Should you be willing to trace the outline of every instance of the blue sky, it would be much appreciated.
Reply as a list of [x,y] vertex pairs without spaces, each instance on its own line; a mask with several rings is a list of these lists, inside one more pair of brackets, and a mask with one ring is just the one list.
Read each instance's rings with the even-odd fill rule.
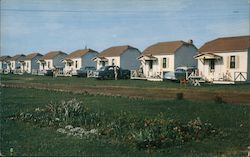
[[147,47],[155,43],[165,41],[182,40],[186,41],[193,38],[194,43],[198,48],[207,41],[216,38],[226,36],[231,36],[250,35],[249,26],[250,0],[125,0],[43,0],[1,0],[1,55],[13,55],[21,53],[26,54],[34,51],[44,54],[53,50],[60,50],[69,53],[75,50],[83,48],[87,45],[87,47],[98,51],[101,51],[109,47],[119,45],[130,45],[138,48],[142,51]]

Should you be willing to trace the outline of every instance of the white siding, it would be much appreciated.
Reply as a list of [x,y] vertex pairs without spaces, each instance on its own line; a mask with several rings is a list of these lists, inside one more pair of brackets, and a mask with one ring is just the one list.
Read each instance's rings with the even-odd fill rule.
[[124,69],[133,70],[135,70],[139,68],[140,67],[140,63],[138,59],[137,59],[140,55],[141,54],[139,50],[135,49],[132,49],[130,48],[126,50],[120,57],[120,67]]
[[[98,57],[96,60],[96,68],[99,69],[103,66],[102,62]],[[109,65],[108,61],[105,61],[105,66]]]
[[113,65],[113,62],[115,66],[117,66],[121,67],[120,61],[120,57],[118,56],[116,57],[106,57],[108,60],[108,64],[106,64],[110,66]]
[[[76,69],[77,70],[81,68],[90,67],[88,66],[96,67],[96,64],[93,60],[92,62],[92,58],[93,58],[99,53],[95,52],[90,52],[86,54],[79,58],[70,59],[74,62],[71,63],[71,66],[69,66],[69,63],[66,63],[64,69],[64,71],[73,71],[71,72],[76,73]],[[76,65],[77,63],[77,67]]]
[[[157,55],[153,57],[157,58],[158,59],[151,62],[153,62],[152,69],[150,69],[150,61],[141,61],[142,66],[143,70],[143,74],[147,77],[151,77],[155,76],[160,73],[162,74],[160,75],[162,75],[164,71],[174,71],[174,55]],[[163,67],[163,58],[166,58],[166,68]]]
[[41,68],[40,69],[40,70],[44,70],[48,70],[53,68],[53,60],[51,59],[45,59],[47,60],[43,60],[45,61],[44,68],[44,69],[43,68],[41,63],[39,67]]
[[31,73],[31,60],[25,60],[25,64],[23,70],[28,73]]
[[[235,72],[241,72],[245,73],[248,71],[247,67],[249,66],[248,63],[248,58],[247,51],[243,52],[235,52],[217,53],[213,53],[216,55],[222,56],[222,59],[218,60],[215,60],[215,69],[211,71],[209,65],[209,60],[205,60],[203,63],[203,60],[198,60],[198,67],[200,74],[204,76],[208,81],[219,80],[220,80],[224,77],[222,76],[227,76],[232,82],[234,79]],[[228,59],[230,56],[237,56],[235,57],[239,59],[236,59],[236,68],[230,68],[229,64]]]
[[67,54],[62,54],[58,55],[52,59],[47,59],[43,60],[45,61],[44,68],[43,65],[41,62],[37,62],[39,63],[39,70],[48,70],[53,69],[59,66],[62,67],[64,67],[64,63],[63,65],[62,61],[66,55]]

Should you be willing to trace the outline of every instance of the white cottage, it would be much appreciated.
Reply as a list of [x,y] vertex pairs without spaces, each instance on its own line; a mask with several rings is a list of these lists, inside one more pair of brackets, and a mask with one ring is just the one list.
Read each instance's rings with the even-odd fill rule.
[[206,43],[198,50],[198,54],[193,57],[198,60],[198,64],[199,74],[206,80],[215,83],[233,83],[236,81],[246,81],[250,84],[250,36],[240,36],[236,37],[226,37],[220,38],[210,41]]
[[63,59],[67,56],[67,54],[61,51],[53,51],[49,52],[42,57],[38,60],[39,68],[39,72],[42,73],[46,72],[46,70],[59,69],[57,68],[62,69],[64,68],[64,64],[62,63]]
[[21,69],[22,73],[30,73],[31,75],[32,71],[38,71],[39,69],[39,64],[37,63],[38,61],[43,55],[42,55],[39,53],[32,53],[30,54],[29,54],[18,62],[22,63],[21,64]]
[[81,50],[77,50],[71,53],[67,56],[64,58],[63,62],[65,65],[64,69],[64,73],[69,74],[76,74],[76,70],[81,69],[79,68],[94,67],[96,68],[96,65],[94,61],[92,61],[92,58],[96,56],[98,53],[97,51],[90,49],[79,49]]
[[9,59],[12,57],[8,56],[0,56],[0,73],[4,73],[5,69],[6,71],[9,63]]
[[139,69],[140,63],[137,59],[140,55],[141,53],[138,49],[128,45],[124,45],[126,46],[116,46],[106,49],[99,54],[94,58],[93,59],[96,63],[97,69],[101,68],[103,66],[115,65],[121,68],[131,70]]
[[188,42],[180,41],[160,42],[150,46],[144,50],[142,54],[138,59],[140,59],[142,72],[144,77],[148,79],[157,79],[162,80],[163,76],[163,75],[170,74],[174,76],[173,73],[177,67],[183,66],[192,67],[190,66],[195,67],[197,66],[197,61],[192,57],[196,54],[197,50],[197,49],[193,44],[192,39]]
[[9,64],[8,68],[11,72],[18,73],[16,72],[21,72],[21,65],[20,60],[24,59],[25,55],[21,54],[17,54],[19,55],[16,55],[10,58],[9,60],[10,64]]

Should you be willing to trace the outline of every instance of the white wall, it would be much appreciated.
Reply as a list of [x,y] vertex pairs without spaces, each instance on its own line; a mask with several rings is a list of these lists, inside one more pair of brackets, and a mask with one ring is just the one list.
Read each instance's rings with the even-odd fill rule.
[[186,45],[184,44],[183,46],[176,51],[175,56],[174,69],[178,68],[176,67],[185,66],[190,66],[197,67],[197,60],[192,57],[197,53],[197,49],[192,45]]
[[[96,68],[97,70],[101,68],[103,65],[102,66],[102,62],[98,57],[96,60]],[[105,66],[109,65],[108,61],[105,61]]]
[[133,70],[135,70],[139,68],[140,66],[140,61],[137,59],[141,54],[139,50],[132,48],[130,48],[126,50],[120,57],[120,67],[124,69]]
[[[159,73],[163,74],[164,71],[174,71],[174,55],[155,55],[157,56],[153,56],[157,58],[157,60],[155,60],[154,59],[152,68],[151,70],[149,65],[150,61],[141,61],[141,62],[143,69],[143,74],[147,77],[157,76],[155,75]],[[163,58],[166,58],[166,68],[163,68]]]
[[76,72],[76,70],[80,69],[82,64],[82,58],[75,58],[70,60],[74,61],[70,63],[66,62],[68,63],[65,63],[64,71],[71,71]]
[[[76,73],[76,69],[77,70],[81,68],[84,68],[89,66],[96,67],[96,64],[93,60],[92,62],[92,58],[93,58],[99,53],[97,52],[90,52],[78,58],[74,58],[70,60],[74,61],[71,63],[71,66],[69,66],[69,63],[64,63],[65,67],[64,66],[64,71],[68,71],[72,70],[73,73]],[[77,67],[76,65],[77,63]]]
[[[220,80],[220,78],[224,77],[222,76],[227,74],[229,75],[227,76],[231,76],[231,81],[235,80],[234,79],[235,72],[247,72],[248,60],[247,62],[248,58],[247,52],[229,52],[225,53],[213,53],[216,55],[222,56],[222,59],[220,60],[215,60],[215,69],[212,71],[210,71],[209,64],[209,60],[205,60],[204,64],[202,61],[203,60],[198,60],[198,65],[199,73],[203,75],[208,81],[216,80]],[[229,61],[228,61],[230,56],[237,56],[235,57],[239,59],[236,59],[236,68],[232,69],[231,69],[229,65]]]
[[108,66],[111,66],[112,65],[112,61],[113,61],[115,66],[117,66],[121,67],[120,61],[120,57],[118,56],[116,57],[106,57],[108,60]]
[[25,60],[25,62],[24,60],[25,64],[23,68],[24,71],[28,73],[31,73],[31,60]]
[[45,61],[44,67],[43,69],[43,65],[41,62],[39,65],[39,70],[49,70],[55,67],[53,67],[54,62],[53,64],[53,59],[45,59],[47,60],[43,60]]

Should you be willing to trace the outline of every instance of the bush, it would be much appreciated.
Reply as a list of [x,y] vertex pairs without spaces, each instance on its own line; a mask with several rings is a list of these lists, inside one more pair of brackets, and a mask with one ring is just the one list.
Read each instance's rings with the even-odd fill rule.
[[55,103],[51,103],[44,108],[37,108],[33,111],[29,113],[20,113],[15,119],[34,124],[40,127],[46,127],[48,126],[56,128],[58,132],[71,136],[90,138],[94,137],[103,138],[107,138],[115,140],[120,140],[138,149],[145,149],[147,150],[164,148],[183,144],[192,140],[201,140],[216,133],[216,131],[210,123],[203,123],[199,117],[186,123],[182,123],[179,121],[172,119],[168,119],[161,114],[160,114],[154,118],[139,118],[127,112],[123,112],[108,115],[104,112],[94,112],[87,108],[83,103],[74,99],[67,101],[63,101],[59,104]]
[[176,93],[176,99],[178,100],[182,100],[183,98],[183,93]]

